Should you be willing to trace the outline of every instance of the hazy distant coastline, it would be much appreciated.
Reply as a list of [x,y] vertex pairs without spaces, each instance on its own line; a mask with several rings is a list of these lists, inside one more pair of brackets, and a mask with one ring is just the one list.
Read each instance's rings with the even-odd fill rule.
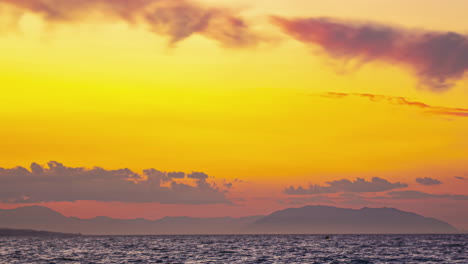
[[445,222],[392,208],[363,208],[358,210],[324,206],[307,206],[299,208],[291,208],[274,212],[266,216],[256,216],[237,218],[224,217],[214,218],[168,217],[157,220],[135,219],[115,219],[107,217],[98,217],[90,219],[82,219],[74,217],[66,217],[61,214],[46,207],[36,206],[30,206],[13,209],[0,209],[0,226],[6,228],[44,230],[51,232],[94,235],[161,235],[184,234],[400,234],[404,233],[423,234],[457,233],[457,229]]
[[24,237],[25,236],[46,237],[63,237],[80,236],[81,234],[64,233],[58,232],[42,231],[27,229],[20,229],[4,228],[0,228],[0,237],[11,236],[20,236]]

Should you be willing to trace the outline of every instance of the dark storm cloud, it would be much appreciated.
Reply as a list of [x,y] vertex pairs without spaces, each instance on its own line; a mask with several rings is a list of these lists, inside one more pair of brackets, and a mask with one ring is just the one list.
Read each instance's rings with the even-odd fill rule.
[[232,10],[209,7],[183,0],[2,0],[0,4],[16,7],[16,18],[19,19],[24,12],[31,12],[39,15],[51,23],[69,24],[81,21],[95,16],[116,21],[124,21],[132,25],[143,25],[153,32],[164,35],[169,36],[171,45],[181,41],[195,34],[199,34],[217,41],[228,47],[244,47],[253,46],[262,41],[261,37],[251,31],[247,23]]
[[393,64],[398,64],[408,67],[419,77],[421,84],[435,91],[443,91],[448,89],[461,79],[465,77],[468,70],[468,37],[454,32],[442,32],[409,30],[372,23],[356,23],[328,18],[316,18],[290,19],[279,17],[272,17],[273,23],[277,25],[287,34],[301,42],[321,47],[330,57],[347,60],[356,58],[363,63],[374,61],[381,61]]
[[418,178],[417,177],[416,182],[422,185],[430,186],[433,185],[438,185],[442,184],[442,182],[436,179],[435,179],[428,177],[424,177],[426,178]]
[[378,177],[374,177],[370,182],[362,178],[357,178],[354,182],[347,179],[344,179],[336,181],[327,182],[327,186],[315,185],[309,185],[306,189],[300,186],[296,188],[291,186],[283,191],[287,194],[296,195],[302,195],[319,194],[334,193],[343,192],[358,193],[375,192],[379,192],[386,191],[399,188],[404,188],[408,185],[398,182],[392,183],[384,179]]
[[435,106],[427,104],[422,102],[414,101],[404,97],[380,95],[363,93],[345,93],[330,92],[318,95],[325,98],[336,99],[341,99],[355,97],[367,99],[373,102],[384,102],[389,103],[394,105],[411,107],[420,109],[427,113],[435,115],[449,116],[456,117],[468,117],[468,109],[464,108],[448,107]]
[[433,194],[417,191],[407,190],[409,191],[396,191],[387,193],[388,196],[378,198],[391,199],[428,199],[441,198],[445,198],[455,200],[468,200],[468,195],[445,194]]
[[144,203],[156,202],[166,204],[227,204],[231,203],[226,197],[226,192],[207,181],[204,173],[197,173],[197,177],[186,178],[182,172],[172,173],[167,173],[152,169],[144,170],[143,174],[136,173],[128,169],[108,170],[97,167],[90,169],[78,167],[68,167],[53,161],[48,163],[47,167],[33,163],[30,169],[19,167],[10,169],[0,168],[0,201],[7,203],[30,203],[60,201],[69,201],[88,200],[109,202],[114,201],[121,202]]

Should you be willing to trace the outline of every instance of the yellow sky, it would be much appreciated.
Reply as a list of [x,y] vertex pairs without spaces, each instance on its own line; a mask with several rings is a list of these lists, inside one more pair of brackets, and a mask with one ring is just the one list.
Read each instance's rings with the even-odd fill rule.
[[163,170],[204,170],[225,178],[248,177],[269,178],[281,182],[281,175],[305,175],[319,172],[378,171],[418,167],[425,163],[458,162],[466,157],[462,147],[467,145],[464,135],[468,122],[460,118],[450,121],[445,118],[426,115],[414,109],[357,100],[336,101],[310,96],[320,92],[341,91],[405,96],[436,105],[464,107],[466,96],[461,86],[444,94],[415,89],[417,81],[410,74],[395,67],[383,65],[368,65],[359,70],[342,74],[325,58],[316,56],[306,47],[291,40],[266,45],[262,48],[242,50],[222,49],[215,42],[196,36],[180,43],[174,48],[168,48],[164,38],[122,24],[77,25],[71,31],[69,26],[62,26],[46,32],[38,17],[29,15],[20,22],[22,31],[2,36],[1,83],[4,101],[1,105],[3,164],[9,166],[53,159],[69,163],[115,167],[126,166],[137,169],[158,165]]

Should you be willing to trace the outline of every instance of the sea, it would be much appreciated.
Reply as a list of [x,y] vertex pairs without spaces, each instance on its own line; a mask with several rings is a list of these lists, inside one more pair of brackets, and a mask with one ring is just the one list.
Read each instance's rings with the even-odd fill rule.
[[180,236],[87,236],[65,237],[0,237],[0,263],[68,263],[225,263],[343,263],[358,264],[381,263],[441,263],[454,264],[459,263],[468,264],[468,235],[455,235],[296,235],[202,235]]

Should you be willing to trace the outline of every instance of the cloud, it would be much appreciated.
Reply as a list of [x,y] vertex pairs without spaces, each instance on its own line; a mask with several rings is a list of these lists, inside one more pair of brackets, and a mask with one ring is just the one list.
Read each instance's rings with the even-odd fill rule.
[[272,17],[272,22],[278,26],[287,34],[304,43],[320,47],[331,57],[345,60],[356,59],[363,63],[374,61],[381,61],[393,64],[400,64],[412,70],[418,77],[422,85],[428,87],[434,91],[444,91],[450,88],[458,81],[465,77],[468,70],[468,37],[454,32],[442,32],[409,30],[372,23],[356,23],[328,18],[318,18],[290,19],[279,17]]
[[53,161],[48,163],[47,167],[33,163],[29,170],[23,167],[19,167],[8,169],[0,167],[0,201],[6,203],[34,203],[43,202],[88,200],[108,202],[114,201],[118,202],[147,203],[155,202],[165,204],[227,204],[231,203],[226,197],[226,191],[218,188],[215,184],[207,182],[208,175],[201,173],[195,173],[196,177],[187,177],[181,172],[173,172],[167,173],[152,169],[144,170],[143,174],[136,173],[128,169],[108,170],[97,167],[90,169],[79,167],[68,167]]
[[456,179],[463,180],[468,180],[466,178],[458,176],[455,176]]
[[338,196],[334,195],[319,195],[309,196],[293,197],[289,197],[286,199],[277,200],[279,204],[292,205],[319,204],[342,204],[363,206],[374,205],[382,204],[382,203],[373,199],[373,197],[368,197],[364,196],[354,193],[340,193]]
[[174,179],[183,179],[185,177],[185,173],[183,172],[168,172],[167,175],[169,178]]
[[396,191],[387,193],[388,196],[384,197],[380,197],[378,198],[393,199],[427,199],[442,198],[446,198],[454,200],[468,200],[468,195],[443,194],[433,194],[417,191],[407,190],[409,191]]
[[183,0],[77,0],[70,1],[58,0],[2,0],[3,4],[15,7],[17,21],[25,12],[31,12],[40,16],[49,23],[56,24],[70,24],[84,20],[94,16],[102,17],[115,21],[123,21],[133,25],[143,25],[155,33],[168,36],[172,45],[195,34],[199,34],[219,42],[227,47],[244,47],[255,46],[264,39],[257,34],[252,32],[247,23],[232,10],[210,7]]
[[223,184],[227,189],[231,189],[234,185],[234,184],[241,183],[245,183],[244,181],[236,178],[237,179],[235,179],[232,181],[223,180]]
[[374,102],[384,102],[389,103],[395,105],[412,107],[422,109],[426,113],[437,115],[449,116],[460,117],[468,117],[468,109],[464,108],[445,107],[433,106],[422,102],[414,101],[404,97],[392,96],[381,95],[361,93],[345,93],[327,92],[329,93],[320,94],[319,96],[327,98],[336,99],[348,98],[353,97],[364,98],[370,100]]
[[382,203],[371,201],[372,199],[372,197],[367,197],[363,196],[353,193],[342,193],[338,196],[344,200],[340,201],[345,204],[359,206],[361,206],[378,205]]
[[386,191],[399,188],[404,188],[408,186],[408,185],[398,182],[392,183],[384,179],[378,177],[374,177],[371,181],[367,181],[361,178],[357,178],[354,182],[347,179],[344,179],[336,181],[327,182],[327,186],[314,185],[310,185],[307,189],[300,186],[296,188],[292,186],[284,190],[285,193],[291,195],[304,195],[319,194],[334,193],[343,192],[358,193],[375,192],[379,192]]
[[208,175],[202,172],[193,172],[187,176],[189,177],[187,178],[202,180],[206,180],[208,177]]
[[283,200],[278,200],[279,205],[280,204],[289,205],[295,205],[314,204],[332,204],[336,203],[331,198],[324,196],[315,196],[313,197],[298,197],[290,198]]
[[423,178],[418,178],[417,177],[416,182],[422,185],[430,186],[433,185],[438,185],[442,184],[442,182],[436,179],[431,178],[427,177]]

